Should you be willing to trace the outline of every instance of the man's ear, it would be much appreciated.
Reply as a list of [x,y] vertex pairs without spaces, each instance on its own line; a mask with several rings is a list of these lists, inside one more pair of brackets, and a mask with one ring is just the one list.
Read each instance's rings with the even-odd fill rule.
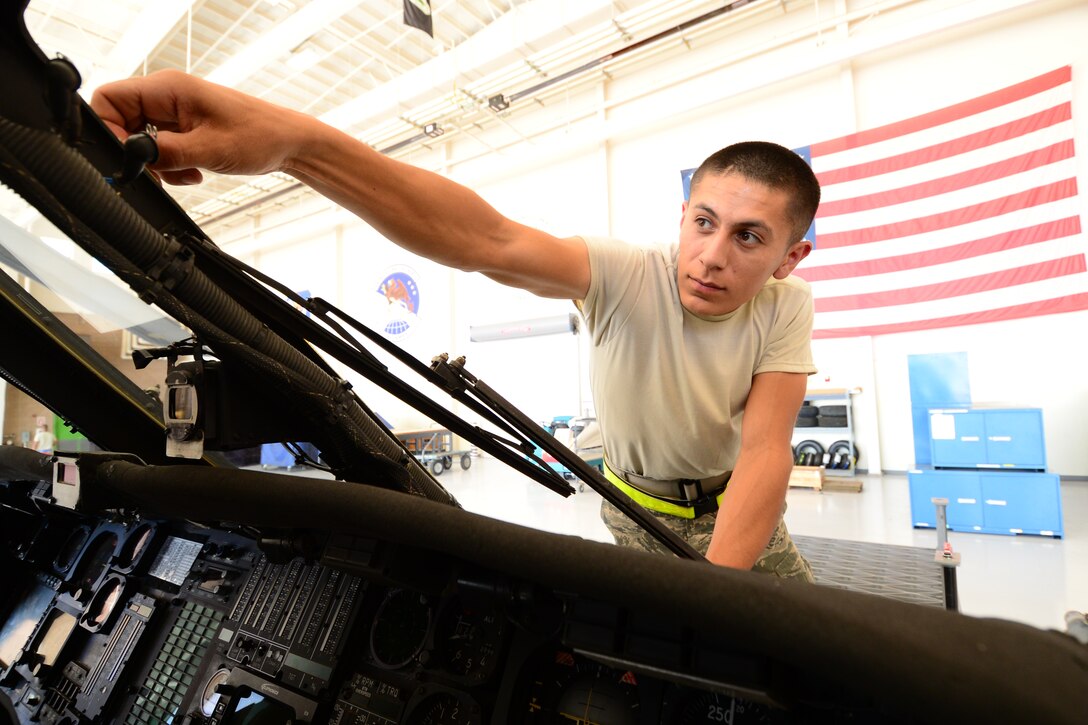
[[681,211],[680,226],[683,226],[684,219],[688,205],[687,201],[682,202]]
[[812,250],[813,246],[808,239],[802,239],[792,244],[781,264],[773,273],[773,277],[777,279],[783,279],[787,277],[801,261],[807,257]]

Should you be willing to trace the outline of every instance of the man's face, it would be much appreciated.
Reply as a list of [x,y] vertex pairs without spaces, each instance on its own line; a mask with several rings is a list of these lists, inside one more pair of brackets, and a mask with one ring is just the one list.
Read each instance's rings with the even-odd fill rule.
[[692,188],[689,200],[684,206],[681,224],[678,264],[678,283],[681,302],[690,312],[703,316],[722,315],[733,311],[754,297],[770,277],[785,278],[812,249],[808,241],[789,242],[793,226],[788,211],[788,193],[749,180],[738,174],[728,173],[723,175],[706,175]]

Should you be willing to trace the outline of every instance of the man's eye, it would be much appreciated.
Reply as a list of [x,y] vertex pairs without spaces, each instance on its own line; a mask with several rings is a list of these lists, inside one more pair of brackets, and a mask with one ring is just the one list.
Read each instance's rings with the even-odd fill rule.
[[743,243],[747,245],[755,245],[760,243],[761,239],[756,235],[748,231],[742,231],[737,234],[737,238]]
[[712,226],[712,224],[710,220],[704,217],[698,217],[695,221],[696,225],[701,228],[708,228]]

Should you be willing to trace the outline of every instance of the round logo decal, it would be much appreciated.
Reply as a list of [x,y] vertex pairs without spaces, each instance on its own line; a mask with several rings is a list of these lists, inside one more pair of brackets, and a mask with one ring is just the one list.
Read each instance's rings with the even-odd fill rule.
[[376,290],[385,300],[385,321],[382,331],[389,337],[395,339],[405,337],[418,320],[419,301],[419,290],[412,271],[406,268],[394,268],[382,281]]

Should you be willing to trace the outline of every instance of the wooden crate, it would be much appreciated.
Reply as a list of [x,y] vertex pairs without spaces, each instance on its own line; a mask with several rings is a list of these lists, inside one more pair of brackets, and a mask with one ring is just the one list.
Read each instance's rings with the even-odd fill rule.
[[855,478],[843,478],[831,476],[827,476],[824,481],[823,491],[845,492],[860,493],[863,487],[862,480]]
[[817,490],[823,490],[825,480],[823,467],[813,466],[794,466],[791,472],[789,482],[789,486],[794,487],[800,487],[813,488]]

